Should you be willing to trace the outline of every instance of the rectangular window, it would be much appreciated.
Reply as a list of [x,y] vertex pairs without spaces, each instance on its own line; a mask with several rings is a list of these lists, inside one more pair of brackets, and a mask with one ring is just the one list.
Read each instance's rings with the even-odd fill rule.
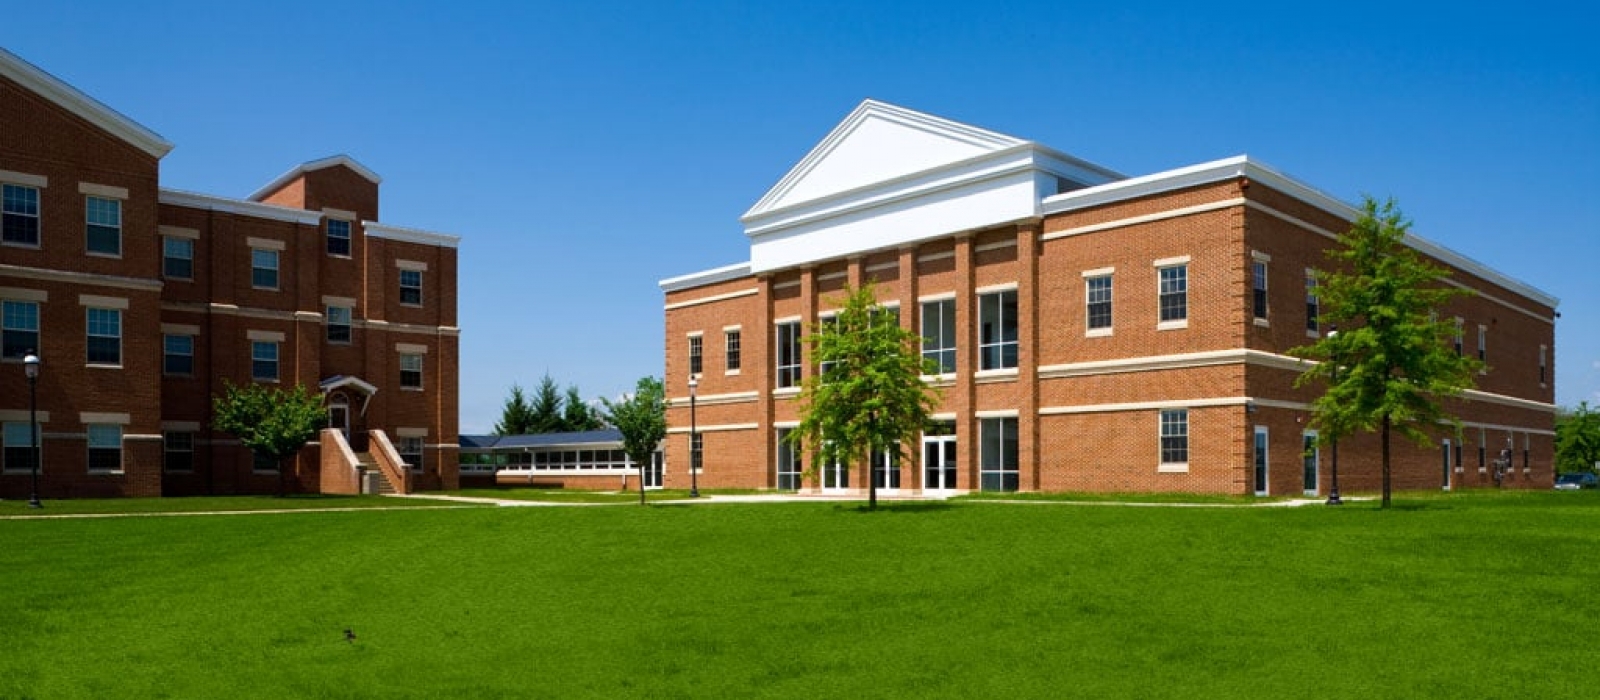
[[936,374],[950,374],[956,372],[956,341],[957,337],[955,299],[942,300],[923,302],[921,306],[922,346],[922,354],[925,359],[930,360],[937,365]]
[[696,432],[691,435],[691,467],[693,471],[698,472],[702,471],[703,465],[704,433]]
[[168,334],[163,336],[163,373],[169,375],[193,376],[194,372],[194,337],[189,335],[180,335]]
[[[836,314],[832,315],[823,316],[819,321],[821,332],[834,332],[837,328],[838,318]],[[818,370],[819,376],[827,376],[837,365],[838,361],[823,361],[819,363]]]
[[699,335],[692,335],[688,337],[688,344],[689,374],[692,376],[697,376],[703,372],[703,337]]
[[1455,328],[1454,345],[1455,353],[1459,356],[1463,355],[1464,351],[1464,323],[1462,318],[1458,317],[1454,319]]
[[31,472],[33,466],[34,448],[37,444],[32,425],[27,422],[5,422],[3,428],[3,453],[0,457],[4,464],[0,466],[6,472]]
[[419,306],[423,303],[422,286],[423,273],[419,270],[399,270],[400,303],[404,305]]
[[163,437],[163,466],[165,472],[192,472],[194,461],[194,432],[164,432]]
[[1547,385],[1548,363],[1548,347],[1542,344],[1539,349],[1539,381],[1541,386]]
[[6,184],[0,187],[0,229],[4,229],[0,236],[0,241],[9,244],[32,246],[38,246],[40,242],[39,233],[39,190],[34,187]]
[[277,250],[251,249],[252,271],[252,286],[257,289],[277,290],[279,286],[279,254]]
[[352,329],[353,309],[349,307],[333,306],[326,306],[327,342],[335,344],[350,344],[352,337]]
[[109,365],[119,365],[121,361],[121,311],[116,309],[87,308],[87,360],[88,364]]
[[121,256],[121,204],[120,200],[89,196],[86,199],[86,248],[88,252],[114,256]]
[[117,472],[122,470],[122,426],[114,424],[89,424],[87,428],[88,450],[88,468],[90,472]]
[[399,358],[400,372],[400,387],[408,389],[423,389],[423,354],[401,354]]
[[1188,417],[1186,408],[1160,411],[1160,463],[1166,465],[1188,464]]
[[990,418],[980,420],[980,445],[981,449],[980,474],[981,491],[1017,491],[1019,487],[1018,446],[1018,418]]
[[3,336],[3,356],[7,358],[22,358],[30,351],[37,351],[39,347],[39,303],[33,302],[7,300],[0,304],[0,316],[4,317],[0,324],[0,336]]
[[787,428],[779,428],[777,432],[777,459],[775,484],[777,489],[794,491],[801,488],[801,477],[803,470],[802,452],[800,448],[790,443],[788,437],[794,430]]
[[1018,353],[1017,293],[1014,289],[1001,292],[980,295],[979,300],[979,336],[980,370],[991,370],[1017,367]]
[[277,381],[279,376],[279,348],[278,343],[269,341],[251,341],[252,378],[261,381]]
[[252,452],[252,468],[254,472],[261,473],[275,473],[279,471],[279,462],[261,453]]
[[1086,278],[1086,326],[1088,331],[1107,330],[1112,329],[1113,280],[1111,275],[1099,275]]
[[1305,283],[1306,303],[1306,329],[1309,335],[1320,336],[1320,302],[1318,294],[1318,281],[1312,272],[1308,271]]
[[726,372],[731,373],[739,371],[741,367],[741,330],[726,330],[725,335]]
[[186,238],[172,237],[163,237],[163,276],[168,279],[183,280],[192,280],[194,268],[194,241]]
[[1187,317],[1187,264],[1159,268],[1159,321],[1163,323],[1185,321]]
[[776,323],[776,378],[777,388],[786,388],[799,386],[801,379],[801,347],[800,326],[799,322]]
[[400,437],[396,446],[396,450],[401,460],[409,466],[411,471],[418,472],[423,470],[424,439],[420,437]]
[[1480,325],[1478,328],[1477,357],[1481,362],[1486,362],[1487,326]]
[[1486,467],[1486,430],[1480,427],[1480,438],[1478,450],[1478,466],[1480,472],[1485,471]]
[[329,219],[327,223],[327,254],[347,257],[351,255],[351,222],[338,219]]
[[1253,288],[1253,310],[1254,318],[1265,321],[1268,317],[1268,286],[1267,264],[1261,261],[1255,261],[1252,266]]

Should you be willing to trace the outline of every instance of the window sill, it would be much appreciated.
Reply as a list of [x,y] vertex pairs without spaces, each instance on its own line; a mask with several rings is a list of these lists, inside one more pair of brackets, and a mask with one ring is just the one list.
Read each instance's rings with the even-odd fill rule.
[[191,283],[194,281],[194,277],[171,277],[163,276],[163,281],[168,282],[178,282]]
[[91,476],[119,476],[125,474],[124,470],[88,470],[87,474]]
[[423,392],[425,388],[421,387],[409,387],[403,386],[399,388],[401,391],[414,392]]
[[1187,319],[1159,322],[1156,329],[1159,331],[1185,329],[1189,328]]
[[1257,317],[1253,317],[1253,325],[1260,327],[1270,327],[1270,323],[1269,319],[1265,318]]
[[273,292],[277,292],[282,291],[276,287],[262,287],[253,285],[252,290],[256,291]]
[[121,253],[109,253],[93,251],[85,251],[85,255],[88,257],[92,257],[108,259],[114,259],[119,260],[123,257]]
[[281,380],[274,378],[265,378],[253,377],[252,381],[260,383],[264,383],[277,384]]
[[1189,473],[1189,463],[1175,463],[1173,464],[1162,464],[1158,465],[1158,473]]
[[1006,381],[1015,381],[1019,375],[1019,368],[1012,367],[1010,368],[1004,368],[984,370],[980,370],[973,375],[974,381],[978,383]]
[[1113,328],[1098,328],[1094,329],[1086,329],[1084,337],[1088,338],[1107,337],[1113,336]]
[[1307,329],[1306,332],[1306,336],[1308,339],[1319,340],[1323,337],[1321,333],[1315,330]]
[[7,241],[2,241],[0,244],[6,247],[21,249],[41,250],[42,246],[38,243],[26,243]]
[[801,387],[781,387],[773,390],[771,395],[775,398],[783,398],[797,396],[801,391]]
[[353,259],[353,255],[348,254],[327,253],[327,257],[337,259],[349,260]]
[[739,376],[742,372],[738,369],[734,369],[725,371],[725,376]]
[[162,377],[173,379],[191,379],[195,378],[195,375],[191,373],[164,373]]
[[956,377],[956,373],[943,373],[934,375],[919,375],[923,383],[935,386],[948,386],[954,384]]
[[405,303],[403,302],[398,305],[406,308],[423,308],[423,304],[419,303],[411,304],[413,303]]
[[86,363],[84,367],[94,369],[120,370],[124,368],[122,364],[98,363]]

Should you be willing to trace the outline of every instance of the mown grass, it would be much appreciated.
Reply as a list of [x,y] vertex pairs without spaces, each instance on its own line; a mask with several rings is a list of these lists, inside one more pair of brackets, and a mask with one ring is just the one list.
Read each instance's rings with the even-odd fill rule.
[[154,498],[83,499],[44,500],[42,509],[28,508],[26,499],[0,500],[0,517],[102,514],[140,514],[273,511],[282,510],[354,509],[459,506],[463,504],[431,500],[393,498],[373,495],[353,496],[300,494],[280,497],[270,496],[233,496]]
[[[640,500],[637,491],[608,491],[527,487],[501,487],[497,488],[468,488],[446,493],[450,495],[507,500],[559,503],[636,503]],[[646,502],[690,499],[688,490],[676,489],[668,490],[647,490]],[[758,490],[704,489],[699,492],[703,495],[724,494],[743,494],[764,493]]]
[[1600,679],[1594,662],[1595,578],[1600,568],[1600,496],[1543,493],[1409,498],[1385,512],[1366,502],[1333,508],[1095,508],[1069,504],[889,503],[870,513],[856,504],[814,503],[622,508],[507,508],[299,513],[292,516],[1,520],[0,697],[348,698],[814,697],[1407,697],[1531,698],[1592,697]]

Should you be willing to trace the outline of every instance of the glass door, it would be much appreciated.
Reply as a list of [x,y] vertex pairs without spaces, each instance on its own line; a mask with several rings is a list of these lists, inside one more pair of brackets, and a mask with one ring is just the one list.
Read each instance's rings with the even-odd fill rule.
[[881,491],[895,492],[900,488],[901,482],[900,456],[898,447],[873,455],[871,460],[872,476],[875,488]]
[[1265,496],[1269,494],[1268,453],[1268,429],[1264,426],[1256,426],[1254,436],[1254,463],[1253,474],[1254,494],[1258,496]]
[[643,477],[644,481],[644,488],[649,489],[659,489],[663,487],[664,464],[662,451],[652,453],[650,461],[644,471]]
[[957,488],[957,463],[956,438],[953,423],[937,423],[923,436],[923,491],[949,491]]
[[1303,487],[1305,495],[1317,495],[1319,482],[1319,450],[1317,444],[1317,432],[1308,430],[1303,436],[1303,458],[1304,462],[1303,471]]

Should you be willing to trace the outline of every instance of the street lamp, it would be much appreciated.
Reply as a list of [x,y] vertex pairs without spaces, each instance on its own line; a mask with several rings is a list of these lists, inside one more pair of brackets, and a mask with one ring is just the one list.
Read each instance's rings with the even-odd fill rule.
[[31,462],[31,492],[28,507],[36,509],[43,507],[38,495],[38,476],[40,457],[36,404],[36,386],[41,360],[31,349],[23,360],[25,373],[30,389],[30,437],[32,457]]
[[[1326,506],[1342,505],[1338,484],[1338,431],[1335,427],[1330,443],[1332,455],[1331,460],[1331,488],[1329,497],[1326,502]],[[1330,359],[1333,363],[1331,383],[1336,385],[1338,381],[1338,372],[1337,351],[1333,350]],[[1335,341],[1338,334],[1337,325],[1331,325],[1327,335],[1330,341]]]
[[696,420],[696,406],[698,381],[696,375],[691,374],[688,381],[691,404],[691,425],[690,442],[691,462],[690,466],[691,478],[691,490],[689,494],[691,498],[698,498],[697,475],[701,460],[700,446]]

